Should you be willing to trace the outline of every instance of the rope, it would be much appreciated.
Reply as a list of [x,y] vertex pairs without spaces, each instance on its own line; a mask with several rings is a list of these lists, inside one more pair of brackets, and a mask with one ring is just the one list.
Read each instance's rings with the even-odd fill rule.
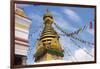
[[74,41],[75,40],[69,39],[79,48],[80,48],[85,52],[92,57],[94,56],[88,52],[86,52],[88,51],[84,49]]
[[[78,34],[81,32],[83,32],[87,27],[87,26],[86,24],[83,28],[79,28],[79,29],[73,32],[69,33],[64,33],[68,36],[70,36]],[[55,26],[63,32],[64,32],[55,22],[54,24]]]
[[73,33],[71,33],[69,34],[64,31],[55,23],[53,24],[62,32],[66,35],[66,36],[71,37],[85,44],[88,44],[93,45],[95,44],[88,41],[83,40],[73,36],[73,35],[77,33],[78,35],[79,31],[83,31],[85,29],[86,25],[81,29],[78,30]]
[[73,59],[74,57],[73,63],[75,59],[76,62],[77,61],[76,57],[72,55],[72,51],[71,53],[70,48],[69,50],[67,46],[67,51],[68,49],[67,53],[71,56],[72,56]]
[[[43,26],[38,26],[41,28],[37,29],[30,34],[29,33],[29,38],[31,38],[33,34],[37,33],[40,29],[41,30],[42,27],[43,29]],[[31,25],[31,27],[32,27],[32,26]],[[41,32],[42,31],[40,31],[40,32]]]
[[91,43],[91,42],[80,39],[74,36],[71,36],[72,38],[77,40],[81,42],[82,43],[92,45],[94,45],[94,43]]
[[[94,43],[90,44],[87,43],[86,45],[91,48],[92,47],[93,48],[95,46],[91,45]],[[81,38],[77,35],[78,37],[76,38]],[[84,44],[84,43],[83,42],[83,44]]]
[[[66,54],[67,52],[68,56],[70,56],[73,57],[72,56],[69,51],[66,50]],[[72,60],[72,62],[75,62],[73,59]]]

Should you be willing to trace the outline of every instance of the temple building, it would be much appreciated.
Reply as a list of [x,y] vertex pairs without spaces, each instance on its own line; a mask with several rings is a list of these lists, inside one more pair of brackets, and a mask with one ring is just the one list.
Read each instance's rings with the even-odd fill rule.
[[29,46],[28,39],[29,31],[29,27],[32,22],[31,19],[30,19],[25,15],[24,11],[20,8],[15,6],[15,62],[14,60],[16,66],[17,65],[25,65],[26,63],[27,57],[27,53]]
[[64,53],[62,52],[64,52],[62,48],[61,47],[59,40],[59,36],[52,26],[52,23],[54,23],[53,17],[51,13],[48,11],[44,14],[43,18],[45,27],[44,28],[40,36],[40,38],[37,43],[36,47],[36,51],[34,57],[35,57],[35,61],[36,63],[44,61],[57,60],[62,60],[64,56]]

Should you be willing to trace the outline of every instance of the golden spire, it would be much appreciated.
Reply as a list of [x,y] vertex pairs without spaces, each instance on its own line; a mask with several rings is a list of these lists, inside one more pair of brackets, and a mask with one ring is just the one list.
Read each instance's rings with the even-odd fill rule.
[[45,27],[44,28],[44,29],[41,34],[40,39],[37,44],[36,51],[35,56],[34,54],[35,58],[35,62],[37,62],[44,61],[45,59],[45,61],[58,59],[58,60],[63,58],[64,55],[59,41],[59,37],[57,33],[52,26],[53,20],[52,14],[48,11],[48,10],[47,8],[46,12],[43,17]]
[[[46,12],[43,17],[44,22],[47,23],[53,23],[53,18],[51,13],[47,8]],[[48,21],[49,22],[47,22],[47,21]]]

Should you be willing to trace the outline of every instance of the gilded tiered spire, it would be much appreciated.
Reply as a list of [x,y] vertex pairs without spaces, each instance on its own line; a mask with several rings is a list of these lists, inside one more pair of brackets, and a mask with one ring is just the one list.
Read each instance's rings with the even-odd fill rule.
[[53,28],[52,26],[53,20],[53,18],[50,12],[48,10],[45,15],[44,13],[44,17],[43,18],[45,26],[41,36],[41,40],[43,37],[49,36],[47,37],[54,37],[58,38],[58,34],[56,32]]
[[44,28],[43,32],[42,32],[39,40],[36,47],[35,60],[37,62],[51,60],[62,59],[63,55],[64,57],[63,52],[61,46],[59,42],[59,37],[56,31],[53,29],[52,24],[54,21],[52,15],[48,10],[44,15],[43,18],[45,27]]

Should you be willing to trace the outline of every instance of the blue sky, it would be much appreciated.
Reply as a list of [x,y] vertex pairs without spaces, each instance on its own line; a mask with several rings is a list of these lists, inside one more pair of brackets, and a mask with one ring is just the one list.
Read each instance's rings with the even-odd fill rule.
[[[54,19],[54,22],[59,26],[60,26],[61,29],[68,33],[69,33],[79,29],[80,28],[86,25],[88,25],[87,29],[75,36],[81,39],[86,40],[90,42],[93,42],[94,44],[94,8],[87,8],[77,7],[59,6],[52,6],[40,5],[21,4],[17,4],[17,8],[18,7],[22,8],[27,16],[31,19],[32,19],[32,23],[30,29],[29,28],[30,35],[33,34],[31,35],[33,36],[29,36],[29,43],[30,47],[28,51],[28,59],[27,63],[30,64],[34,64],[34,59],[33,57],[35,49],[36,43],[39,38],[44,26],[43,21],[43,16],[45,13],[47,8],[50,11]],[[85,52],[83,51],[85,50],[94,56],[93,50],[94,52],[94,48],[93,44],[92,47],[89,47],[89,45],[87,45],[75,40],[73,40],[81,46],[81,48],[78,48],[70,39],[70,37],[58,35],[60,36],[60,43],[65,52],[64,51],[64,56],[63,60],[68,61],[76,61],[74,62],[81,61],[93,61],[94,57],[92,57]],[[52,25],[53,27],[58,33],[63,34],[59,29],[58,30],[54,24]],[[89,28],[89,24],[91,20],[93,25],[92,29]],[[68,51],[69,53],[73,56],[68,55]],[[70,50],[71,52],[71,53],[69,52]]]

